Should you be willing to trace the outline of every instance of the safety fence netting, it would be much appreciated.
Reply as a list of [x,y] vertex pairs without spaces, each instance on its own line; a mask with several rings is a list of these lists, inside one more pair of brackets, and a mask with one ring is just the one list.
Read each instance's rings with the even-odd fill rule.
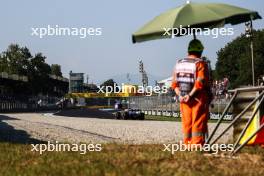
[[[164,116],[180,118],[180,104],[178,100],[175,96],[168,95],[164,94],[166,95],[143,96],[129,97],[128,100],[128,107],[131,109],[136,109],[140,110],[146,114],[149,115],[160,116]],[[209,110],[210,112],[210,119],[218,120],[223,110],[228,103],[230,99],[221,98],[223,99],[215,99],[211,102]],[[232,120],[232,107],[229,112],[227,114],[224,119],[227,120]]]

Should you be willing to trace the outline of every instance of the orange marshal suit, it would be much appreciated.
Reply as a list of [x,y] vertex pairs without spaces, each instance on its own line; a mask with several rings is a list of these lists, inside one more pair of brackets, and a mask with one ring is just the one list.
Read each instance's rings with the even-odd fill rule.
[[208,90],[209,82],[209,77],[208,66],[206,62],[200,59],[190,59],[186,58],[188,59],[183,59],[178,61],[173,72],[173,77],[171,86],[174,91],[178,87],[181,93],[184,92],[188,94],[194,86],[198,90],[191,98],[188,102],[184,102],[180,103],[180,109],[182,116],[182,121],[184,141],[185,144],[205,144],[205,138],[208,132],[207,124],[209,116]]

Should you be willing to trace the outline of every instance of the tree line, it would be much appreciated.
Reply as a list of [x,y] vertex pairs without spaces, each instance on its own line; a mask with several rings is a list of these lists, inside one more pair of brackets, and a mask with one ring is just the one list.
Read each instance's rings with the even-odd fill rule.
[[[230,80],[230,88],[235,88],[243,86],[252,85],[251,53],[250,46],[250,38],[247,38],[245,34],[243,34],[235,39],[229,43],[223,48],[220,49],[217,53],[217,59],[216,68],[214,72],[214,79],[222,79],[226,77]],[[264,29],[260,30],[254,30],[252,38],[254,47],[254,56],[255,76],[256,84],[261,77],[264,76],[264,49],[263,51],[264,43]]]
[[[22,47],[17,44],[10,44],[7,49],[0,54],[0,72],[5,72],[9,74],[16,74],[22,76],[28,76],[28,83],[18,83],[20,88],[17,88],[17,84],[8,85],[11,89],[15,89],[19,92],[22,92],[28,94],[36,95],[40,93],[45,94],[52,93],[55,85],[55,87],[61,86],[55,84],[60,84],[55,82],[50,79],[50,75],[55,75],[62,78],[61,65],[55,64],[49,65],[46,61],[46,57],[41,53],[37,53],[33,56],[30,51],[27,47]],[[18,89],[25,89],[23,90],[17,90]]]

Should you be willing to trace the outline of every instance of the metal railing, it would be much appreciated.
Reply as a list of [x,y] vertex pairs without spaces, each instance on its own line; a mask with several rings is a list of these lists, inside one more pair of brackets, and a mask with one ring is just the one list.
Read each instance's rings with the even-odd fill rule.
[[[264,124],[260,125],[260,127],[253,132],[250,136],[246,138],[244,142],[240,145],[239,144],[239,143],[247,130],[248,129],[256,114],[260,109],[261,105],[263,104],[264,98],[264,86],[259,86],[261,87],[253,87],[241,88],[229,91],[229,92],[234,93],[233,96],[223,112],[217,123],[217,124],[208,138],[206,142],[206,144],[210,144],[212,145],[218,141],[234,124],[238,122],[238,121],[253,105],[257,104],[246,124],[235,143],[234,144],[234,149],[231,153],[231,155],[233,155],[237,153],[257,134],[263,129],[264,129]],[[246,92],[261,92],[236,116],[233,119],[225,129],[217,136],[215,138],[212,143],[211,141],[219,127],[223,120],[224,115],[226,114],[228,110],[231,106],[239,93]]]
[[55,97],[37,96],[31,97],[33,96],[23,96],[19,95],[15,96],[7,95],[0,95],[0,112],[19,112],[44,110],[49,110],[58,109],[58,106],[55,104],[61,99],[57,97]]

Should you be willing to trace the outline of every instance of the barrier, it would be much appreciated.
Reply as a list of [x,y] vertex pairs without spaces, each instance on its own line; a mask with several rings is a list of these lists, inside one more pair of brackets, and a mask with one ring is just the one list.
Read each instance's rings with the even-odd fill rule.
[[12,102],[0,102],[0,112],[13,111],[21,110],[25,110],[28,109],[28,105],[24,103]]
[[[136,96],[128,97],[127,100],[129,103],[129,108],[134,109],[139,109],[143,112],[148,115],[157,116],[165,116],[170,117],[168,116],[180,118],[180,112],[179,103],[177,102],[176,101],[174,97],[170,95],[162,94],[163,95],[145,96]],[[219,119],[221,115],[220,114],[221,110],[224,108],[227,103],[226,100],[222,100],[218,101],[218,100],[213,102],[214,106],[215,107],[210,109],[211,114],[210,115],[210,119],[215,120]],[[232,120],[232,118],[231,111],[230,110],[226,116],[225,114],[224,120]]]
[[[245,114],[240,118],[236,124],[234,124],[234,140],[237,141],[236,146],[238,143],[240,144],[244,143],[247,139],[250,136],[260,127],[262,118],[264,114],[264,96],[262,96],[262,98],[257,100],[255,104],[251,106]],[[256,91],[254,90],[252,91],[242,92],[238,94],[238,95],[234,103],[234,114],[236,115],[247,106],[248,106],[251,101],[256,97],[260,95],[260,91]],[[260,142],[256,139],[258,138],[263,138],[264,136],[261,137],[259,133],[253,137],[247,144],[251,145],[253,144],[257,144]]]
[[[212,145],[216,143],[231,127],[234,127],[234,150],[229,154],[233,155],[240,151],[245,145],[252,144],[264,144],[264,132],[260,130],[264,129],[264,85],[259,87],[249,87],[236,89],[228,92],[234,93],[233,97],[224,110],[215,127],[210,135],[206,141],[206,144],[210,144]],[[221,124],[224,117],[231,105],[233,105],[233,111],[234,117],[233,119],[218,136],[214,137],[216,132]],[[214,140],[211,142],[212,138]]]
[[[61,109],[56,104],[59,100],[59,98],[57,97],[45,97],[41,96],[37,97],[29,97],[20,95],[15,96],[7,95],[0,95],[0,113],[3,112],[30,112],[39,111],[52,110],[56,110]],[[42,100],[42,104],[38,104],[39,99],[40,100]]]

